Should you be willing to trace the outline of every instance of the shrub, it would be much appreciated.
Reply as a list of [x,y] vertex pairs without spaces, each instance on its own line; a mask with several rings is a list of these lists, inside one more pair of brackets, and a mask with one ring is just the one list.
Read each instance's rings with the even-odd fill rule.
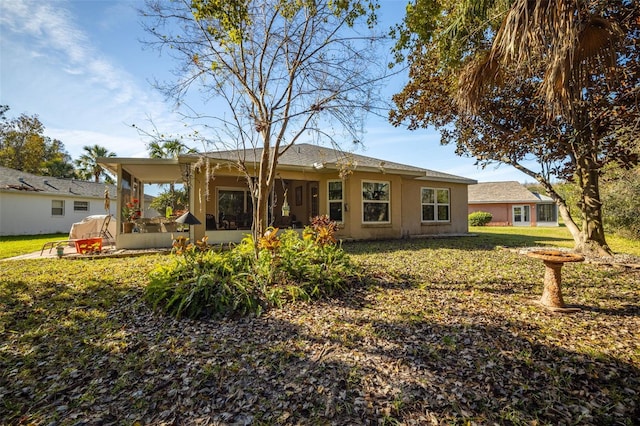
[[468,217],[468,221],[470,226],[484,226],[491,222],[492,218],[492,214],[487,212],[478,211],[471,213]]
[[149,285],[146,291],[146,299],[156,308],[161,308],[175,317],[186,316],[192,318],[255,314],[259,315],[264,309],[296,300],[308,301],[316,298],[331,296],[344,289],[360,275],[357,268],[335,239],[336,224],[325,218],[320,218],[303,231],[303,238],[294,230],[280,231],[276,228],[269,228],[263,237],[258,241],[256,254],[254,241],[249,235],[240,243],[225,250],[208,246],[205,240],[192,245],[183,237],[175,241],[173,251],[174,261],[167,265],[158,267],[151,272]]
[[260,313],[262,309],[256,281],[251,279],[243,273],[244,265],[249,264],[247,256],[236,252],[212,248],[208,246],[185,244],[186,240],[174,242],[174,259],[172,263],[155,268],[150,274],[150,283],[146,290],[146,298],[155,308],[161,307],[175,317],[186,316],[192,318],[207,316],[217,317],[237,314]]
[[601,187],[601,199],[603,203],[603,218],[608,231],[612,231],[620,235],[630,239],[640,239],[640,204],[638,201],[640,198],[640,168],[628,170],[611,170],[603,181]]

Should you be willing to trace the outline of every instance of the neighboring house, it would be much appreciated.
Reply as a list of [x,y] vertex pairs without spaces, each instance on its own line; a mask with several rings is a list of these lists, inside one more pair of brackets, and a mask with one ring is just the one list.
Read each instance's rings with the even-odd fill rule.
[[91,215],[106,214],[105,207],[105,189],[107,189],[111,200],[111,212],[115,212],[116,196],[116,186],[73,179],[65,179],[46,176],[40,176],[0,166],[0,236],[21,235],[30,235],[56,233],[68,233],[73,223],[79,222],[84,218]]
[[468,186],[468,214],[479,211],[491,213],[493,217],[488,226],[558,226],[558,213],[557,206],[550,197],[529,191],[525,186],[515,181],[508,181],[504,182],[492,182],[480,183]]
[[[342,239],[366,239],[403,238],[415,236],[464,234],[468,232],[467,213],[467,186],[477,182],[467,178],[340,151],[311,144],[295,144],[279,158],[278,175],[270,201],[272,214],[270,219],[274,226],[282,228],[301,228],[309,224],[312,217],[326,214],[340,225],[338,237]],[[259,164],[261,150],[225,151],[186,155],[174,159],[100,158],[98,162],[118,176],[118,199],[124,202],[139,197],[145,184],[170,183],[182,183],[186,178],[190,189],[190,210],[203,224],[190,226],[191,238],[199,239],[206,235],[210,243],[238,242],[250,231],[252,218],[250,193],[244,178],[237,171],[234,166],[239,155],[245,156],[246,164],[254,167]],[[116,245],[120,248],[168,247],[172,242],[170,232],[123,233],[120,225]],[[208,169],[201,163],[204,155],[209,161]],[[173,230],[173,224],[162,223],[164,228]],[[288,216],[283,208],[284,200],[288,209]],[[206,183],[207,170],[211,173]],[[162,218],[150,219],[163,222]]]

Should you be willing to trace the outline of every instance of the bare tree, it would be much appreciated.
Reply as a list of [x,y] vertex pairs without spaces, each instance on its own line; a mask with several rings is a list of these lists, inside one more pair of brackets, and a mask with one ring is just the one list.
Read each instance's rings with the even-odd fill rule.
[[378,42],[384,37],[374,34],[376,4],[365,1],[303,1],[269,0],[244,1],[206,0],[180,0],[170,2],[151,0],[144,11],[146,31],[154,37],[148,43],[175,58],[180,66],[175,70],[176,82],[157,85],[168,97],[184,105],[187,93],[196,86],[208,105],[216,104],[213,112],[191,110],[189,117],[205,125],[207,133],[215,134],[215,147],[237,152],[234,165],[245,176],[253,198],[253,236],[260,236],[267,227],[268,199],[276,178],[276,167],[280,156],[303,136],[336,144],[343,140],[359,141],[367,112],[375,112],[380,102],[378,89],[386,74],[386,63],[375,53]]

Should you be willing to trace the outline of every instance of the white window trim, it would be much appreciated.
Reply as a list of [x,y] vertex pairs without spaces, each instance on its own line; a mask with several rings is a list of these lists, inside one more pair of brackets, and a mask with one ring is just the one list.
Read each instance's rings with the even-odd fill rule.
[[[327,180],[327,215],[330,216],[330,205],[333,203],[337,203],[339,202],[341,206],[342,218],[339,222],[338,220],[337,223],[344,223],[345,209],[344,195],[345,188],[344,181],[340,179],[335,180]],[[339,182],[341,184],[341,188],[342,198],[340,199],[334,199],[336,200],[330,198],[330,184],[335,182]]]
[[[511,214],[512,226],[522,226],[526,227],[531,225],[531,206],[526,204],[521,204],[517,205],[512,205],[511,210]],[[516,222],[515,217],[515,208],[522,208],[522,215],[524,219],[525,214],[525,210],[528,210],[528,214],[526,215],[528,219],[527,221],[523,220]]]
[[[421,187],[420,192],[420,211],[421,223],[451,223],[451,192],[449,188],[427,187]],[[435,220],[425,220],[422,216],[422,209],[424,205],[434,205],[434,210]],[[434,203],[422,203],[422,194],[425,189],[433,190],[435,193],[434,199]],[[442,220],[438,218],[438,205],[448,205],[449,216],[446,220]],[[437,196],[437,190],[446,190],[448,193],[448,203],[444,204],[442,203],[438,203]]]
[[[90,210],[90,202],[88,201],[84,201],[74,200],[73,205],[74,212],[89,212]],[[77,203],[86,203],[86,209],[77,209]]]
[[[65,216],[65,200],[60,200],[52,199],[51,202],[52,202],[51,207],[51,216],[54,217],[60,217]],[[54,214],[53,211],[53,207],[54,209],[53,202],[56,201],[63,203],[62,204],[61,209],[62,207],[62,213],[60,214]]]
[[[390,224],[392,215],[391,196],[391,182],[389,181],[371,180],[363,179],[360,186],[361,208],[362,212],[361,216],[361,220],[363,225]],[[362,196],[364,183],[382,184],[386,184],[389,189],[389,200],[365,200],[363,194]],[[388,216],[389,220],[385,221],[365,221],[365,213],[364,204],[367,203],[371,203],[388,204]]]

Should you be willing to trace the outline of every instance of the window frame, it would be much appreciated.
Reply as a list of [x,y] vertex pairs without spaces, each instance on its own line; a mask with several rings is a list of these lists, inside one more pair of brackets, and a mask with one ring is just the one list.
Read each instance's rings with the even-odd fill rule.
[[[420,207],[421,223],[451,223],[451,192],[450,188],[442,187],[421,187],[420,192]],[[429,190],[434,191],[434,203],[427,203],[423,202],[425,190]],[[424,206],[433,206],[434,219],[424,219]],[[447,203],[442,203],[438,201],[438,191],[447,191]],[[447,210],[447,219],[440,219],[439,210],[441,206],[446,206]]]
[[[65,216],[65,200],[53,199],[51,201],[51,216]],[[57,202],[61,204],[62,205],[58,207],[54,206],[54,202],[55,204]],[[60,213],[57,213],[58,210],[60,210]]]
[[[557,209],[555,204],[549,203],[541,203],[536,205],[536,221],[538,222],[553,223],[558,221]],[[545,217],[547,213],[551,213],[551,219]],[[543,211],[548,209],[551,211]]]
[[[74,200],[73,208],[74,212],[89,212],[90,210],[90,202],[88,201],[82,201]],[[79,208],[80,204],[84,204],[85,208]]]
[[[363,179],[360,186],[361,192],[361,205],[362,211],[361,220],[363,225],[390,224],[391,222],[391,181],[371,180],[367,180]],[[387,214],[388,220],[384,221],[376,221],[366,220],[365,213],[366,215],[366,204],[386,204],[387,208]],[[377,184],[386,185],[388,188],[388,194],[386,200],[365,199],[365,193],[364,188],[365,184]]]
[[[344,223],[344,211],[345,213],[344,204],[344,182],[340,179],[335,180],[327,180],[327,212],[329,219],[338,223]],[[340,198],[332,199],[331,196],[331,185],[336,183],[340,183]],[[331,207],[332,204],[339,204],[340,206],[339,213],[340,211],[340,218],[339,220],[332,218],[331,213],[332,212]]]
[[226,187],[216,187],[216,197],[215,201],[216,205],[216,221],[220,212],[220,192],[243,192],[243,214],[250,213],[251,198],[250,200],[251,194],[250,189],[245,186],[241,187]]

